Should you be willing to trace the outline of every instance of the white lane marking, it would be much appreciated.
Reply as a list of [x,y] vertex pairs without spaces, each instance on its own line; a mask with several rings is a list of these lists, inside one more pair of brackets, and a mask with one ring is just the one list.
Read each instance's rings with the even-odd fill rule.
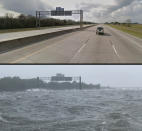
[[89,39],[87,39],[85,43],[88,43]]
[[78,51],[77,53],[80,53],[87,44],[84,44]]
[[72,60],[76,57],[77,57],[78,54],[86,47],[89,40],[88,38],[85,42],[86,43],[81,46],[81,47],[75,54],[72,58],[71,60]]
[[117,51],[114,44],[113,44],[111,40],[110,40],[112,47],[114,51],[118,58],[120,58],[120,56]]
[[77,52],[73,57],[72,59],[74,59],[76,56],[77,58],[77,56],[83,49],[87,44],[83,44],[83,45]]
[[81,47],[77,52],[76,54],[80,53],[83,49],[83,47],[84,49],[87,44],[89,40],[88,38],[85,42],[85,45],[84,43],[82,47],[81,45]]
[[120,58],[120,57],[114,45],[112,45],[112,49],[113,48],[116,55]]

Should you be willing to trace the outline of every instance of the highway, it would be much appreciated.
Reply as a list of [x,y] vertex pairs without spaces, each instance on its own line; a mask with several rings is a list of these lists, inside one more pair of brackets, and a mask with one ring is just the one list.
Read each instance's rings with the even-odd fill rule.
[[76,64],[80,63],[84,63],[88,64],[93,63],[93,64],[110,63],[142,63],[142,39],[136,38],[126,33],[117,30],[110,27],[106,25],[100,25],[104,27],[105,31],[105,35],[96,35],[96,30],[97,26],[95,26],[79,31],[74,32],[59,36],[33,44],[17,49],[3,53],[0,54],[0,63],[8,63],[12,64],[17,63],[31,63],[35,64],[46,63],[76,63]]

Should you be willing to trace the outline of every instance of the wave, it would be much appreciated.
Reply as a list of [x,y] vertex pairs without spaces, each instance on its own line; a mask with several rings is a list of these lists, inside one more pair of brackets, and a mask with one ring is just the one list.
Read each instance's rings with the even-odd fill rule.
[[38,88],[34,89],[27,89],[26,92],[35,92],[44,91],[48,91],[45,89],[41,89]]
[[120,87],[121,88],[116,87],[117,88],[112,88],[107,90],[114,90],[127,91],[142,91],[142,88],[138,87],[132,87],[134,88],[126,87],[122,87],[124,88]]
[[9,122],[3,118],[2,113],[0,113],[0,121],[3,122]]

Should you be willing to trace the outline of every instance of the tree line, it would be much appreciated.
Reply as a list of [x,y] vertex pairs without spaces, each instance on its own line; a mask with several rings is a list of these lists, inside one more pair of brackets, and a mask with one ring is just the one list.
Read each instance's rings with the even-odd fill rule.
[[[64,82],[60,83],[56,82],[48,82],[48,83],[41,80],[37,78],[29,79],[22,79],[18,77],[4,77],[6,78],[1,78],[0,81],[0,91],[24,91],[30,89],[34,89],[38,88],[43,89],[51,89],[55,90],[72,89],[80,89],[79,83],[74,81],[72,82]],[[97,85],[82,83],[82,89],[99,89],[102,87],[99,84]]]
[[[11,14],[7,14],[3,17],[0,17],[0,29],[10,29],[25,28],[34,28],[36,25],[36,18],[35,16],[27,15],[22,14],[17,17],[13,17],[13,15]],[[41,27],[59,26],[68,25],[76,25],[81,23],[76,21],[70,20],[63,20],[51,18],[41,18]],[[84,24],[93,24],[90,22],[84,22]]]
[[106,22],[105,24],[120,25],[127,26],[127,27],[131,27],[132,24],[140,24],[136,22],[137,23],[132,23],[131,19],[128,19],[124,22],[116,22],[118,21],[114,22]]

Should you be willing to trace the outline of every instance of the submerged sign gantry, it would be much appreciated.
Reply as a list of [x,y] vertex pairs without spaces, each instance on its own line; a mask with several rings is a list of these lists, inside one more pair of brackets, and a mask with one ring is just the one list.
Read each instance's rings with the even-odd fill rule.
[[82,89],[82,81],[81,76],[75,77],[76,76],[72,77],[67,77],[62,74],[58,73],[58,74],[55,75],[57,76],[45,77],[38,77],[37,80],[42,80],[52,82],[67,82],[78,81],[79,83],[79,88]]
[[56,7],[56,10],[48,11],[36,11],[36,27],[40,27],[40,24],[41,16],[45,16],[47,15],[50,16],[48,15],[53,16],[72,16],[74,14],[80,14],[80,28],[84,27],[83,26],[83,10],[64,10],[64,8],[58,7]]

